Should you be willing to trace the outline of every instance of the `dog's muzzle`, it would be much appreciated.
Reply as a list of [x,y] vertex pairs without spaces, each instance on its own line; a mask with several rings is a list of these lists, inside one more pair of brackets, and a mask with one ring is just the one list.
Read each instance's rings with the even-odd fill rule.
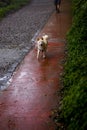
[[43,49],[39,49],[39,51],[43,52],[45,50]]

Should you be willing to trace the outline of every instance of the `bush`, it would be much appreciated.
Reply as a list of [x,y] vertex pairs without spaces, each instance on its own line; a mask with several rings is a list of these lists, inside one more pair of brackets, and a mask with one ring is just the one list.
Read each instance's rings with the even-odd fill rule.
[[71,28],[67,35],[68,51],[67,61],[65,64],[64,84],[64,96],[63,100],[61,117],[63,118],[67,126],[67,129],[70,130],[85,130],[87,127],[87,112],[86,108],[87,100],[87,63],[87,1],[85,0],[72,0],[73,6],[73,23]]
[[0,7],[3,7],[10,4],[11,2],[11,0],[0,0]]
[[[5,0],[5,2],[0,2],[0,8],[1,6],[0,11],[0,19],[1,19],[10,12],[13,11],[14,11],[20,8],[28,3],[29,3],[30,0]],[[6,1],[8,1],[7,5],[6,2]]]

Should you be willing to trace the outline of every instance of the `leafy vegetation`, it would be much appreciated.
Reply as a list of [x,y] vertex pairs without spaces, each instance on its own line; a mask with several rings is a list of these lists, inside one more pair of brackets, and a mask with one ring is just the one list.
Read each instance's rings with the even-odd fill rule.
[[67,40],[68,46],[67,44],[68,52],[67,61],[65,64],[64,84],[64,95],[62,104],[61,108],[62,110],[61,117],[64,121],[67,126],[67,130],[86,130],[87,128],[87,90],[87,0],[72,0],[73,12],[73,23],[71,28],[67,35]]
[[2,0],[0,3],[0,20],[2,18],[9,13],[9,12],[14,11],[20,8],[28,3],[29,3],[30,0]]

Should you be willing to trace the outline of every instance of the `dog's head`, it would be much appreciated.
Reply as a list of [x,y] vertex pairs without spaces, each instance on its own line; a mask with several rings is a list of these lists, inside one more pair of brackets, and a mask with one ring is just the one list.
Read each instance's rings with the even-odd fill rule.
[[43,46],[43,38],[37,38],[37,43],[39,46]]
[[48,42],[47,39],[48,39],[48,35],[45,35],[40,38],[37,38],[37,48],[41,50],[46,50]]
[[40,50],[44,50],[45,46],[44,43],[43,38],[37,38],[37,48]]
[[45,35],[40,38],[37,38],[37,43],[41,45],[44,41],[46,43],[48,40],[48,35]]

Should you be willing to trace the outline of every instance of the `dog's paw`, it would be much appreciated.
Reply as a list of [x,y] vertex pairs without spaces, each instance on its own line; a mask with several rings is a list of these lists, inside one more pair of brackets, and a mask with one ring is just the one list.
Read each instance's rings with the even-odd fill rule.
[[46,57],[44,54],[43,56],[44,60]]

